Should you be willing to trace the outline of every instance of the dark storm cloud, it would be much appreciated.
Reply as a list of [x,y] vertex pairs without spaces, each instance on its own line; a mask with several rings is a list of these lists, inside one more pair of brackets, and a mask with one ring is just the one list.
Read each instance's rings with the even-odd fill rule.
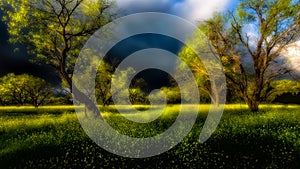
[[[125,58],[137,52],[145,49],[154,48],[165,50],[177,55],[184,45],[176,39],[162,35],[154,34],[141,34],[143,35],[138,35],[125,39],[114,46],[108,53],[106,59],[108,61],[113,59],[111,58],[116,58],[121,62]],[[145,71],[138,74],[136,78],[143,78],[148,84],[151,89],[159,88],[163,86],[167,86],[169,82],[169,75],[162,71],[154,69],[150,69]],[[171,73],[175,68],[176,62],[175,64],[175,59],[171,59],[163,56],[158,56],[160,57],[159,61],[151,58],[144,60],[139,59],[135,60],[134,64],[142,65],[146,63],[143,62],[148,62],[145,64],[151,64],[155,65],[159,64],[166,69],[169,69]]]
[[138,0],[140,1],[126,0],[119,0],[117,1],[120,8],[123,9],[123,13],[126,14],[138,13],[143,12],[159,12],[170,13],[172,9],[172,7],[176,2],[176,0],[162,0],[158,1],[154,0],[148,1]]

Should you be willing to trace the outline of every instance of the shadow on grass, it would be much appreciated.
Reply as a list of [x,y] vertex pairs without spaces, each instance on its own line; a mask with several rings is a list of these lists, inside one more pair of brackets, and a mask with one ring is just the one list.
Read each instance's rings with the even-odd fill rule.
[[60,115],[68,113],[74,113],[75,111],[75,109],[74,108],[62,109],[57,108],[53,109],[39,108],[38,109],[34,108],[23,108],[25,109],[19,108],[10,108],[12,109],[6,108],[8,109],[0,109],[0,116],[12,116],[10,117],[16,116],[23,117],[21,116],[33,115],[33,116],[37,115],[41,115],[45,114],[50,115]]
[[177,146],[165,153],[154,157],[141,159],[133,159],[116,156],[100,148],[88,139],[77,142],[70,143],[62,146],[38,146],[32,149],[19,151],[0,158],[1,167],[8,168],[24,168],[25,166],[29,168],[114,168],[118,168],[122,166],[122,168],[180,168],[184,167],[193,168],[286,168],[295,169],[300,167],[299,154],[293,150],[293,146],[287,143],[282,142],[270,137],[259,138],[255,136],[237,135],[231,138],[224,138],[220,137],[214,138],[203,144],[199,143],[195,140],[187,138]]

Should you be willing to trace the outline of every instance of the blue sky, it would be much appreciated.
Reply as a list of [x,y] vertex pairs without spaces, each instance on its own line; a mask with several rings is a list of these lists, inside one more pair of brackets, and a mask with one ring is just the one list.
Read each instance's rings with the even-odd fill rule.
[[[238,0],[186,0],[116,0],[119,8],[121,8],[122,13],[127,14],[131,14],[137,12],[147,12],[151,11],[168,13],[183,17],[193,22],[209,17],[214,11],[220,11],[232,8]],[[24,47],[21,47],[21,49],[18,53],[13,52],[15,46],[7,43],[8,35],[6,31],[1,31],[0,48],[0,76],[4,75],[10,72],[13,72],[18,74],[23,73],[28,73],[45,78],[49,79],[58,79],[53,75],[49,75],[49,70],[29,62],[28,59],[32,58],[32,56],[27,55]],[[0,25],[1,30],[7,30],[5,25],[1,20]],[[3,14],[0,10],[0,16]]]
[[119,8],[126,14],[130,14],[138,12],[163,12],[176,15],[184,18],[189,20],[193,22],[208,19],[214,12],[219,11],[223,11],[234,8],[237,4],[239,0],[116,0]]

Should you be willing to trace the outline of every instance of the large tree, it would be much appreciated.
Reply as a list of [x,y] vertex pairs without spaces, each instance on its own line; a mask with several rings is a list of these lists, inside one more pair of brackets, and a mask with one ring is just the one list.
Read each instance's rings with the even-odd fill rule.
[[68,89],[72,90],[72,77],[75,61],[87,39],[97,30],[112,20],[113,16],[112,11],[113,3],[109,0],[7,0],[0,2],[0,5],[5,14],[3,20],[7,23],[10,36],[10,42],[15,43],[22,43],[27,45],[30,53],[37,55],[36,61],[40,63],[44,63],[54,67]]
[[[228,85],[238,93],[245,101],[252,111],[257,111],[260,103],[265,100],[272,93],[277,89],[272,86],[272,82],[280,77],[293,71],[282,56],[286,49],[288,49],[293,43],[299,39],[300,31],[300,4],[299,0],[242,0],[235,11],[225,14],[216,14],[213,18],[202,23],[200,27],[208,38],[212,45],[216,54],[222,61],[227,79]],[[253,28],[251,33],[248,29]]]

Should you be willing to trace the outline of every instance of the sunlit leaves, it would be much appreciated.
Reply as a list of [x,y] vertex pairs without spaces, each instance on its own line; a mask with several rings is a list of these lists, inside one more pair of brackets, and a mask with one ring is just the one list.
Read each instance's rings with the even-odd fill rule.
[[[268,100],[268,96],[273,95],[276,89],[271,87],[271,83],[286,74],[291,73],[293,69],[284,65],[277,64],[279,60],[285,60],[282,56],[284,52],[293,42],[297,41],[300,34],[300,21],[299,23],[300,5],[299,0],[242,0],[236,10],[228,12],[224,14],[217,14],[200,25],[200,29],[204,32],[210,41],[223,65],[229,87],[241,96],[253,111],[257,111],[259,103]],[[249,29],[250,25],[254,30]]]
[[28,52],[37,56],[36,60],[41,63],[44,63],[53,66],[61,77],[67,84],[70,89],[72,85],[71,75],[73,72],[74,64],[78,55],[86,40],[97,30],[107,23],[112,20],[112,15],[110,10],[113,5],[111,1],[107,0],[29,0],[9,0],[0,3],[0,6],[5,15],[3,19],[8,25],[8,29],[10,36],[10,42],[15,43],[24,43],[28,48]]
[[50,89],[48,85],[43,79],[32,76],[26,74],[20,75],[8,74],[0,79],[0,94],[1,100],[0,104],[7,105],[16,105],[20,106],[26,104],[30,104],[36,107],[37,107],[42,104],[45,100],[45,99],[49,97],[51,93]]
[[299,81],[289,80],[276,80],[278,81],[273,81],[271,84],[271,88],[272,88],[268,95],[267,100],[268,101],[270,102],[274,100],[279,96],[285,94],[290,93],[294,95],[298,94],[300,91],[300,83]]

